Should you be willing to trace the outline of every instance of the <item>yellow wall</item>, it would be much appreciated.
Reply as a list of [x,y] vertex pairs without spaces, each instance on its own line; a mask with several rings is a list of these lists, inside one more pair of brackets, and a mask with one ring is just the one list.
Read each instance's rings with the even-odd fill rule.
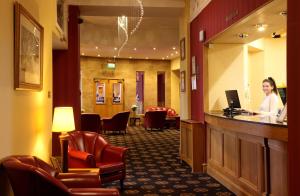
[[171,70],[170,61],[146,60],[131,60],[127,59],[117,60],[116,65],[115,71],[113,71],[106,69],[107,59],[101,58],[86,57],[82,57],[81,60],[82,93],[82,108],[87,112],[94,112],[94,101],[95,97],[94,92],[94,85],[93,78],[106,78],[125,79],[125,109],[130,110],[131,106],[136,103],[136,71],[144,71],[144,106],[157,106],[157,72],[164,71],[166,75],[165,92],[166,106],[171,107]]
[[175,109],[175,110],[179,115],[180,113],[180,58],[176,58],[171,61],[171,108]]
[[[234,89],[238,90],[242,107],[250,110],[257,111],[265,95],[262,91],[262,80],[270,76],[274,78],[279,86],[286,86],[286,38],[277,39],[267,38],[263,38],[246,45],[238,44],[212,44],[208,52],[208,83],[209,88],[208,99],[209,110],[219,110],[228,107],[224,90]],[[281,101],[279,106],[282,106]]]
[[2,20],[0,34],[0,102],[1,106],[0,115],[0,123],[1,127],[0,134],[0,158],[13,154],[29,154],[38,156],[45,160],[49,159],[51,148],[51,132],[52,110],[52,99],[47,97],[48,91],[52,91],[52,32],[55,27],[54,20],[56,6],[55,8],[56,0],[50,0],[45,1],[35,0],[20,0],[21,4],[37,19],[44,28],[44,53],[43,63],[44,87],[41,92],[19,91],[15,91],[13,87],[13,37],[14,33],[13,20],[13,0],[0,0],[0,17]]
[[190,80],[190,29],[190,22],[189,24],[190,16],[190,0],[185,0],[185,9],[182,15],[179,20],[179,41],[183,38],[185,38],[186,47],[185,45],[186,52],[186,56],[185,60],[181,61],[180,64],[180,71],[185,71],[186,73],[186,91],[180,93],[180,115],[181,119],[189,119],[191,116],[191,108],[190,110],[191,105],[191,101]]
[[225,94],[225,90],[232,90],[237,89],[241,100],[241,105],[244,101],[244,66],[244,48],[242,44],[213,44],[208,51],[208,71],[209,105],[209,110],[220,110],[228,106]]

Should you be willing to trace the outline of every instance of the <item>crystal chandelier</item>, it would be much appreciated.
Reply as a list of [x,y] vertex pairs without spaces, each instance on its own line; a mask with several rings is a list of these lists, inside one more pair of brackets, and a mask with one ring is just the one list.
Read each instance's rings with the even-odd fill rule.
[[121,52],[128,42],[130,36],[132,36],[138,29],[143,19],[144,14],[144,10],[142,0],[132,0],[131,3],[131,5],[130,16],[124,16],[126,15],[120,16],[118,18],[118,31],[119,41],[121,42],[120,46],[118,50],[118,55],[119,57]]

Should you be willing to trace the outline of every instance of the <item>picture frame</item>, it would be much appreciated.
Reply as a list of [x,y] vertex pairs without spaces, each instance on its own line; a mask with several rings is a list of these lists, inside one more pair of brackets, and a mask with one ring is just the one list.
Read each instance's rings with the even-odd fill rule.
[[192,56],[192,75],[196,74],[197,73],[196,66],[196,56]]
[[191,82],[192,90],[197,90],[197,76],[195,75],[194,74],[191,78]]
[[181,92],[185,92],[186,90],[186,72],[185,71],[181,71],[180,74],[180,90]]
[[15,1],[14,6],[14,86],[15,90],[32,90],[41,91],[43,88],[43,49],[44,29],[26,9],[22,5]]
[[186,56],[185,40],[185,39],[186,38],[184,38],[180,40],[180,53],[181,61],[185,60]]
[[106,97],[106,88],[105,83],[101,82],[96,82],[96,105],[103,105],[107,103],[105,103]]

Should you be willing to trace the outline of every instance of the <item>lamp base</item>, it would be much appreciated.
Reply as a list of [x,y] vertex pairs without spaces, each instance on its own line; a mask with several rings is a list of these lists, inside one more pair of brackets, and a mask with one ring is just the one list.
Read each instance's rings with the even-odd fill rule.
[[61,157],[62,171],[63,173],[67,173],[68,171],[68,135],[65,133],[61,133],[61,135],[59,137],[60,141],[61,153]]

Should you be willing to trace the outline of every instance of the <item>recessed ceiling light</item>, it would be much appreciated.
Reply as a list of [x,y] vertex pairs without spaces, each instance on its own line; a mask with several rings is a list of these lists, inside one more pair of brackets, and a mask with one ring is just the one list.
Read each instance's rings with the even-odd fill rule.
[[176,51],[175,54],[178,54],[178,51]]
[[250,36],[246,33],[241,33],[237,35],[239,36],[237,37],[244,39]]
[[128,57],[131,59],[132,59],[132,57]]
[[86,54],[82,52],[81,55],[85,56],[84,55]]
[[175,54],[171,53],[171,57],[172,56]]
[[119,49],[115,47],[114,49],[115,51]]
[[136,48],[132,49],[135,51],[138,49]]
[[266,30],[267,25],[265,24],[256,24],[255,26],[259,32],[262,32]]
[[156,50],[155,46],[153,49],[154,50]]
[[176,50],[176,47],[171,48],[174,50]]
[[99,49],[99,47],[97,46],[94,48]]
[[96,55],[99,57],[100,57],[100,54]]
[[165,60],[164,56],[162,59],[163,60]]
[[166,58],[169,58],[169,56],[166,56]]
[[116,58],[116,56],[113,57]]
[[147,60],[150,58],[146,57]]

